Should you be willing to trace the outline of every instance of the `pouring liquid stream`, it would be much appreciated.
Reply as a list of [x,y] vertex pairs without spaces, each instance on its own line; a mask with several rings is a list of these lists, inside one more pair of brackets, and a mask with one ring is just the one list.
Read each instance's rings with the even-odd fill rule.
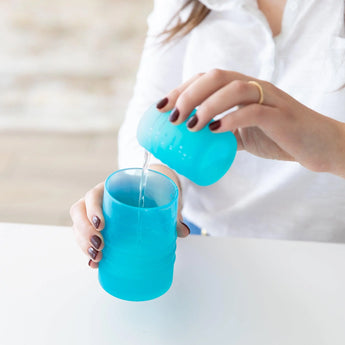
[[142,230],[141,217],[142,212],[141,208],[145,208],[145,190],[147,182],[148,173],[148,169],[151,156],[151,155],[152,154],[145,150],[144,157],[144,161],[140,179],[139,188],[138,212],[138,246],[141,243],[143,234],[142,235],[143,228]]
[[151,156],[151,154],[147,151],[145,149],[144,158],[144,162],[141,174],[139,189],[139,196],[138,207],[140,208],[144,208],[145,198],[144,193],[145,195],[145,190],[147,182],[147,175],[149,163]]

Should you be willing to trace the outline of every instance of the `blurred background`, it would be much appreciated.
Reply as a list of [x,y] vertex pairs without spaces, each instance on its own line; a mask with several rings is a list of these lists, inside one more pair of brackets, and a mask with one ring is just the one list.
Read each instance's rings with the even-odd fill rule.
[[134,0],[128,1],[108,0],[8,0],[0,2],[0,153],[0,222],[19,222],[39,224],[70,225],[69,208],[73,202],[83,196],[88,189],[104,179],[117,168],[117,133],[131,95],[146,31],[146,18],[152,8],[152,0]]

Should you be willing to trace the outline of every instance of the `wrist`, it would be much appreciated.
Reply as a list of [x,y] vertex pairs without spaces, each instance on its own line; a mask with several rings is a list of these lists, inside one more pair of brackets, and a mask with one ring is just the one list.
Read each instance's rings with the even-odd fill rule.
[[337,138],[335,138],[336,142],[336,156],[335,163],[331,172],[332,173],[343,178],[345,178],[345,123],[341,122],[339,122],[339,132]]
[[340,166],[340,172],[339,176],[345,178],[345,123],[342,123],[342,134],[341,141],[340,158],[339,157],[340,162],[339,164]]

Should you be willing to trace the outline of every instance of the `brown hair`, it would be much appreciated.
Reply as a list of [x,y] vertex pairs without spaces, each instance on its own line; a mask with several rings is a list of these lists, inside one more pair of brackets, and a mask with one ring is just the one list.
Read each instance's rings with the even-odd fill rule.
[[[168,24],[166,28],[161,34],[165,36],[162,43],[166,43],[170,41],[174,38],[181,38],[189,33],[204,20],[211,11],[211,10],[197,0],[187,0],[185,4],[181,8],[171,19]],[[167,29],[173,21],[178,17],[179,13],[190,5],[192,6],[190,14],[186,21],[182,22],[179,18],[176,25],[171,28]]]

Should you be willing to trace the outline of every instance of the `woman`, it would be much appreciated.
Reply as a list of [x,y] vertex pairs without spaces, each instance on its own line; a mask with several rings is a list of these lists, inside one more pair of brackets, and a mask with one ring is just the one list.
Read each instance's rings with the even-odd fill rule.
[[[197,131],[204,127],[212,118],[221,113],[226,115],[209,126],[216,133],[230,130],[235,133],[240,149],[231,168],[221,180],[209,187],[199,187],[156,161],[150,167],[172,177],[183,192],[184,206],[180,208],[177,230],[180,237],[188,236],[189,228],[182,221],[182,216],[213,235],[224,235],[322,241],[345,241],[345,122],[345,63],[344,0],[322,3],[316,0],[227,0],[208,0],[194,1],[156,0],[154,9],[148,20],[149,30],[138,74],[134,95],[119,135],[119,167],[142,166],[143,152],[135,139],[136,127],[141,114],[156,100],[159,111],[173,110],[169,120],[176,125],[182,123],[193,108],[199,105],[196,116],[187,121],[190,131]],[[103,239],[101,234],[104,224],[101,207],[103,188],[102,182],[87,193],[85,197],[72,206],[71,213],[78,242],[85,253],[90,256],[89,265],[95,269],[102,257]]]

